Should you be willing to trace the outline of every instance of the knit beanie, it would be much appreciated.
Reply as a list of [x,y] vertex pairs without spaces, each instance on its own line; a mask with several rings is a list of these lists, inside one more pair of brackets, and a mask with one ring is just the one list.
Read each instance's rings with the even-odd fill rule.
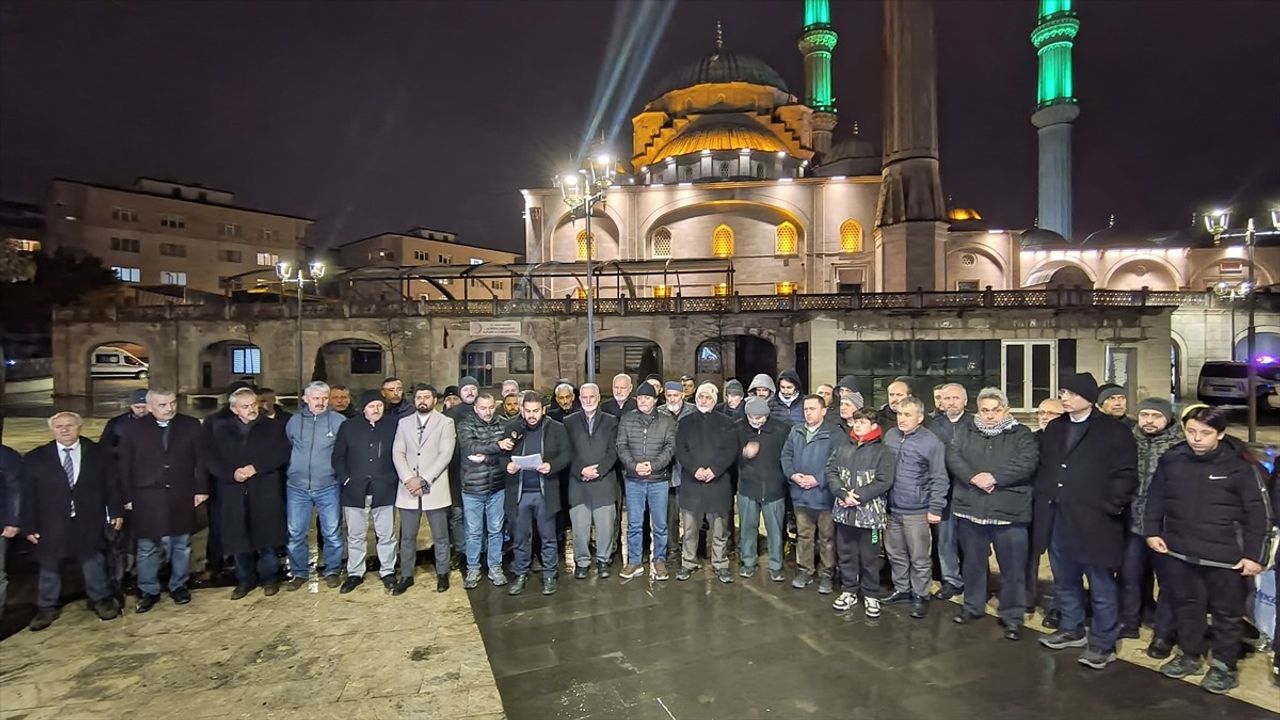
[[1153,410],[1159,412],[1164,415],[1169,423],[1172,424],[1174,420],[1173,408],[1171,402],[1166,399],[1158,397],[1153,397],[1142,400],[1137,407],[1139,413],[1144,410]]
[[1097,394],[1096,404],[1101,404],[1109,398],[1115,395],[1126,395],[1127,393],[1124,387],[1114,383],[1106,383],[1098,387],[1099,391]]
[[745,413],[750,416],[766,416],[770,414],[770,407],[767,399],[756,396],[747,400],[745,404]]
[[1096,399],[1100,390],[1092,373],[1084,373],[1068,373],[1061,376],[1059,382],[1059,387],[1070,391],[1087,399]]
[[735,395],[741,397],[746,395],[741,382],[735,379],[729,379],[724,386],[724,396]]

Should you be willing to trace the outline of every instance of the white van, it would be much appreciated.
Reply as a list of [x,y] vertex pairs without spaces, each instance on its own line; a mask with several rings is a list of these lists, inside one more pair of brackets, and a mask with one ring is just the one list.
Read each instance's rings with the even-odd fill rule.
[[97,378],[125,378],[144,379],[148,377],[148,364],[126,351],[118,348],[107,346],[101,346],[93,351],[91,366],[91,376]]

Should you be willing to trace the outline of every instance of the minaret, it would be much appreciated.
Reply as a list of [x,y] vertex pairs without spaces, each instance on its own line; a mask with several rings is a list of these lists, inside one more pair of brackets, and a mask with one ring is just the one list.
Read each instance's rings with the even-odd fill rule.
[[945,289],[945,242],[948,226],[940,178],[938,147],[936,63],[933,0],[884,0],[885,83],[883,166],[877,213],[877,288],[883,292]]
[[838,36],[830,23],[829,0],[805,0],[805,13],[803,31],[797,45],[804,58],[806,86],[806,104],[814,110],[812,118],[812,146],[817,153],[824,154],[830,150],[832,134],[837,122],[835,100],[832,94],[832,76],[831,71],[832,51],[837,44]]
[[1079,21],[1072,7],[1072,0],[1041,0],[1037,24],[1030,37],[1039,57],[1037,109],[1030,119],[1038,129],[1039,158],[1038,181],[1038,226],[1057,232],[1069,241],[1072,239],[1071,124],[1081,113],[1074,94],[1072,57],[1073,42],[1079,28]]

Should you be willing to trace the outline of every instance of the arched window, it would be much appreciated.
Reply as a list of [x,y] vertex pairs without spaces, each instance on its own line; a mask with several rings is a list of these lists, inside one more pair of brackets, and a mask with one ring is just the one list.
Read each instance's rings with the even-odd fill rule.
[[777,226],[776,231],[775,254],[780,255],[795,255],[798,251],[798,239],[796,227],[790,221],[785,221]]
[[577,245],[576,259],[579,261],[587,261],[589,252],[591,259],[595,259],[597,255],[597,251],[594,242],[594,234],[588,235],[587,231],[584,229],[579,231],[576,237]]
[[862,251],[862,228],[860,224],[857,220],[851,218],[844,221],[840,227],[840,244],[842,253],[857,253]]
[[721,162],[719,165],[719,174],[720,178],[726,180],[730,178],[730,164],[727,162]]
[[764,164],[755,164],[755,177],[758,179],[764,179],[765,175]]
[[657,258],[670,258],[672,249],[672,236],[670,231],[663,226],[654,232],[652,238],[652,257]]
[[727,225],[721,224],[714,229],[712,237],[712,254],[717,257],[732,257],[734,252],[734,234],[731,228]]

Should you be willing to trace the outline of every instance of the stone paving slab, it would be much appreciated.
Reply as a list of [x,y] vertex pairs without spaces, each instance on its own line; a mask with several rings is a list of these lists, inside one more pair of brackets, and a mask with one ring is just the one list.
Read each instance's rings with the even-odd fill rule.
[[486,653],[465,595],[457,587],[442,595],[420,585],[400,597],[392,597],[375,580],[344,596],[329,588],[264,597],[259,589],[241,601],[230,601],[228,588],[196,590],[191,605],[175,607],[166,595],[152,612],[101,623],[81,602],[69,603],[53,626],[37,634],[24,629],[0,644],[0,719],[87,718],[343,718],[504,718],[503,709]]

